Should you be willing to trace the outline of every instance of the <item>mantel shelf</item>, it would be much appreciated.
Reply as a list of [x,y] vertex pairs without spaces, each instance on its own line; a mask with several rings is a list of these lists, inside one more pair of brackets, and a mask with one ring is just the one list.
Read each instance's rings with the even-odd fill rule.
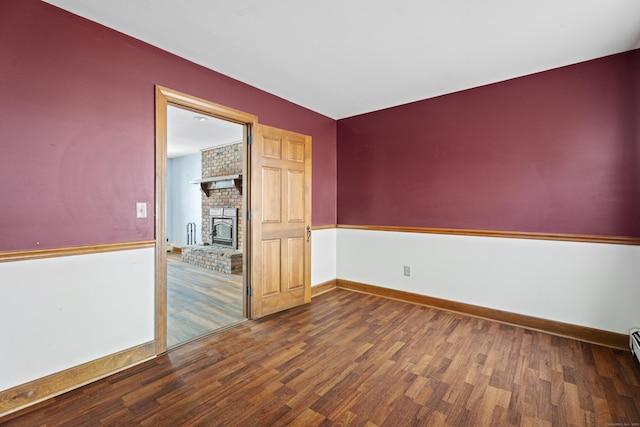
[[205,178],[200,179],[191,181],[190,183],[195,184],[199,184],[204,194],[209,197],[212,190],[218,189],[231,188],[235,187],[242,194],[242,174],[232,175],[220,176]]

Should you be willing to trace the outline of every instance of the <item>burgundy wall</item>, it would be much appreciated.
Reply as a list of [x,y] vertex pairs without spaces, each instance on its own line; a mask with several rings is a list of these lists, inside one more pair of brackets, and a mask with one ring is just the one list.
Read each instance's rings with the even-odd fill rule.
[[338,220],[339,224],[384,225],[602,235],[640,236],[640,150],[639,121],[640,49],[621,54],[338,121]]
[[[634,63],[631,72],[633,76],[631,79],[631,85],[634,89],[635,96],[633,112],[632,116],[635,121],[635,171],[635,181],[636,194],[640,193],[640,48],[633,57]],[[636,213],[640,212],[640,197],[636,197]],[[640,215],[636,214],[636,222],[640,223]]]
[[313,139],[313,225],[336,224],[336,122],[328,118],[131,38],[36,0],[3,2],[0,17],[0,154],[0,251],[153,240],[154,236],[153,214],[146,219],[135,219],[135,202],[146,201],[151,213],[154,206],[154,86],[157,84],[257,115],[261,123],[311,135]]

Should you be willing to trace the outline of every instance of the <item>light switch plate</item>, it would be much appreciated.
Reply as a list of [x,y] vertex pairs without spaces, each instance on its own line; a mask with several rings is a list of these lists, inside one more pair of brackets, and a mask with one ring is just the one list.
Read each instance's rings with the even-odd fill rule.
[[147,204],[144,202],[137,202],[136,205],[136,217],[139,218],[146,218],[147,216]]

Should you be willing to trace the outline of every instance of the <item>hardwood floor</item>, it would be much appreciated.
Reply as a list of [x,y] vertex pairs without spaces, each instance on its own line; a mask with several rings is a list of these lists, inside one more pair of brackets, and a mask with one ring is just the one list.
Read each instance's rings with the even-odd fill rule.
[[226,426],[328,426],[332,425],[379,426],[575,426],[637,425],[640,421],[640,366],[630,353],[480,319],[347,290],[335,290],[315,297],[312,303],[255,321],[245,322],[174,349],[160,357],[56,398],[21,416],[7,421],[7,426],[61,425]]
[[182,262],[180,254],[167,253],[167,343],[169,348],[207,334],[219,329],[239,322],[244,320],[242,308],[242,276],[221,273]]

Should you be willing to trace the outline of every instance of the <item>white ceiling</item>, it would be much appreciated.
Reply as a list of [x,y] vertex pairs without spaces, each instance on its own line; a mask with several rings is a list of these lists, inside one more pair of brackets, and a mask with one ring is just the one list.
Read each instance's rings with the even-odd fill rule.
[[167,158],[173,158],[195,153],[206,148],[242,141],[244,128],[242,125],[199,114],[183,109],[169,105],[167,109]]
[[44,0],[60,7],[335,119],[342,118],[592,59],[640,47],[640,0],[315,0]]

